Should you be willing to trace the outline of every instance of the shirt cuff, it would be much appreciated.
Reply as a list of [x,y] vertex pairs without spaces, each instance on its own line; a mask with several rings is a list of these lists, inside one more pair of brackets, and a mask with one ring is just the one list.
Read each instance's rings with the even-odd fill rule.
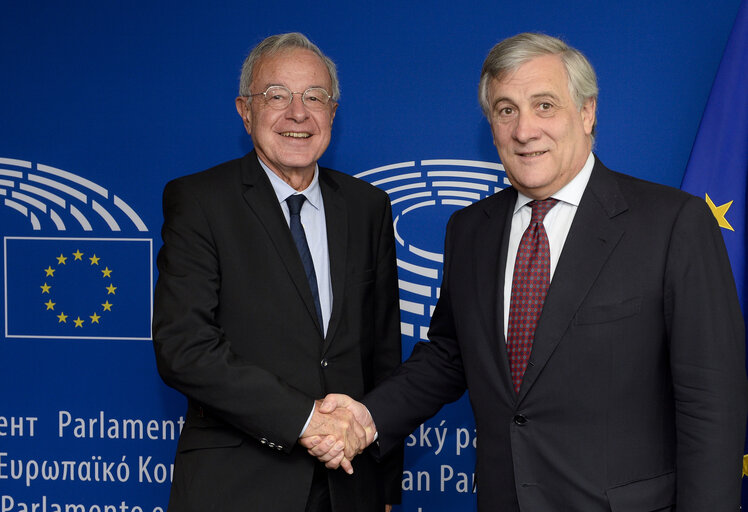
[[310,423],[314,413],[315,408],[314,404],[312,408],[312,409],[300,433],[298,437],[301,438],[303,434],[306,430]]

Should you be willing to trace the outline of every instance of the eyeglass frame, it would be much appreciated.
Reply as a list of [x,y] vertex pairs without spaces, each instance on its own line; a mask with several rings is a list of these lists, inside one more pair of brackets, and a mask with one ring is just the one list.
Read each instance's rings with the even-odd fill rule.
[[[314,90],[323,91],[328,97],[328,101],[321,106],[324,107],[318,110],[322,111],[332,102],[336,102],[328,91],[322,87],[310,87],[302,92],[293,92],[288,87],[281,85],[271,85],[263,92],[261,92],[247,95],[248,103],[251,102],[251,97],[262,95],[267,105],[276,110],[282,110],[289,107],[293,101],[294,95],[301,95],[302,104],[311,110],[315,111],[315,107],[310,107],[306,102],[304,98],[307,92]],[[274,88],[278,88],[286,90],[289,94],[289,101],[284,107],[274,107],[270,105],[267,96],[268,91]]]

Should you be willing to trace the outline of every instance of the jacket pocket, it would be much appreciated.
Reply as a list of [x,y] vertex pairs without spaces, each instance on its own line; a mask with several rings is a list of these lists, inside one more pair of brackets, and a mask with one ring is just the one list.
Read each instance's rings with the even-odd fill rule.
[[235,447],[240,445],[244,439],[242,435],[238,431],[224,427],[187,427],[183,429],[178,442],[178,452],[182,453],[193,450],[212,448]]
[[642,297],[634,297],[617,303],[596,305],[581,308],[577,313],[575,320],[575,324],[580,325],[610,322],[638,314],[641,309]]
[[670,472],[655,477],[637,481],[606,490],[612,512],[651,511],[666,509],[673,506],[675,502],[676,486],[676,477],[674,472]]

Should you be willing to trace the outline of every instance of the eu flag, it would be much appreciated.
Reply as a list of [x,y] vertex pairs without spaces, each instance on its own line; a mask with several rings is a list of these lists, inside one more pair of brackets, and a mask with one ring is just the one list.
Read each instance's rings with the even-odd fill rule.
[[5,306],[5,337],[10,338],[104,339],[150,339],[150,330],[152,303],[152,240],[145,239],[54,238],[4,237]]
[[[741,5],[712,88],[683,180],[682,189],[706,199],[721,228],[729,255],[744,315],[748,304],[746,273],[746,201],[748,194],[748,2],[743,1]],[[748,455],[745,455],[743,467],[743,509],[748,510]],[[748,441],[744,453],[748,454]]]

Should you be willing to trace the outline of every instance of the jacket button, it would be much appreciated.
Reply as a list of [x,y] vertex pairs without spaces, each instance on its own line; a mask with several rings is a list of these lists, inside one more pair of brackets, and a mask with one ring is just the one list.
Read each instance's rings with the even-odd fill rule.
[[524,415],[520,414],[514,416],[513,420],[515,424],[522,426],[526,424],[528,420],[527,419]]
[[322,368],[326,368],[328,365],[329,364],[327,359],[325,358],[320,361],[320,365]]

